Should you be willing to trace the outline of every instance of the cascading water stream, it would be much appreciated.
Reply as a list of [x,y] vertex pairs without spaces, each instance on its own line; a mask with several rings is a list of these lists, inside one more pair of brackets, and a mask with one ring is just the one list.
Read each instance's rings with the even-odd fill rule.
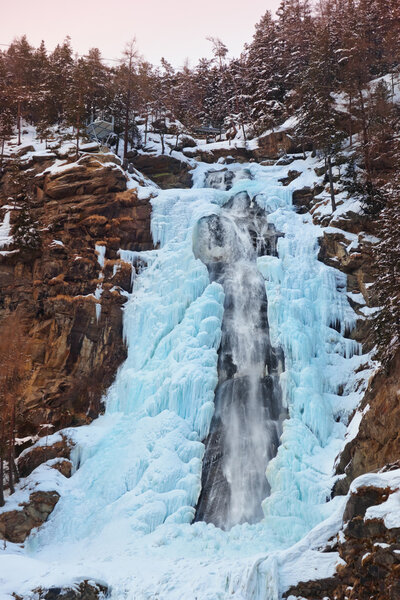
[[275,456],[279,441],[283,414],[278,374],[282,371],[281,354],[273,349],[269,338],[265,284],[255,262],[259,254],[276,255],[276,231],[268,226],[265,212],[252,202],[245,191],[233,197],[223,208],[220,214],[204,218],[199,222],[195,236],[194,252],[207,266],[211,280],[221,284],[225,293],[225,307],[218,367],[219,381],[215,397],[215,411],[206,445],[206,452],[203,461],[202,490],[196,513],[196,520],[205,520],[225,529],[239,523],[260,521],[263,516],[261,504],[269,492],[265,471],[269,461]]

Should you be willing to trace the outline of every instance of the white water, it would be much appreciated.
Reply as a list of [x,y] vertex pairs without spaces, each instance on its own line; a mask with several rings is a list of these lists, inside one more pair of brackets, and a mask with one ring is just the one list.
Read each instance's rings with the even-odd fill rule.
[[[262,519],[261,501],[268,495],[268,485],[265,472],[269,460],[275,455],[281,431],[282,410],[276,358],[269,339],[267,317],[267,301],[263,277],[257,268],[257,254],[265,246],[275,248],[275,235],[268,230],[267,215],[243,192],[235,196],[222,209],[220,215],[202,219],[195,233],[195,254],[206,263],[212,278],[222,284],[226,296],[222,342],[219,353],[219,385],[216,391],[216,410],[207,442],[203,466],[203,487],[196,516],[196,520],[205,520],[225,529],[244,522],[253,523]],[[215,183],[215,173],[206,179]]]
[[[114,599],[211,600],[230,598],[268,600],[278,597],[280,587],[279,570],[271,557],[261,564],[259,558],[291,545],[333,512],[338,501],[327,502],[332,484],[333,461],[343,441],[346,419],[358,400],[350,374],[360,362],[358,345],[342,336],[355,320],[346,298],[345,276],[317,261],[319,229],[312,225],[309,217],[297,215],[291,207],[291,189],[279,187],[277,180],[283,173],[279,168],[250,165],[247,174],[241,166],[233,165],[233,187],[229,192],[201,188],[205,167],[197,168],[195,189],[162,191],[153,201],[152,226],[154,241],[160,243],[160,250],[141,254],[148,266],[135,279],[133,291],[125,307],[124,328],[129,354],[108,394],[106,414],[91,425],[71,431],[78,444],[73,456],[77,471],[61,488],[62,496],[48,522],[29,540],[28,551],[37,566],[22,585],[22,590],[85,576],[103,580],[112,586]],[[270,462],[267,473],[272,493],[264,503],[265,520],[253,525],[237,525],[227,533],[204,523],[191,524],[200,490],[203,444],[214,412],[214,390],[217,383],[217,350],[220,342],[224,297],[221,285],[210,282],[207,267],[193,256],[193,232],[201,217],[219,213],[220,207],[239,191],[245,191],[271,214],[269,218],[285,236],[278,241],[278,257],[258,258],[258,267],[266,282],[270,331],[273,345],[284,349],[285,370],[280,379],[290,417],[285,423],[277,457]],[[136,260],[134,253],[124,252],[125,260]],[[341,334],[329,326],[340,321]],[[339,385],[346,383],[343,395],[337,396]],[[252,568],[256,558],[261,568]],[[246,179],[250,171],[254,180]]]

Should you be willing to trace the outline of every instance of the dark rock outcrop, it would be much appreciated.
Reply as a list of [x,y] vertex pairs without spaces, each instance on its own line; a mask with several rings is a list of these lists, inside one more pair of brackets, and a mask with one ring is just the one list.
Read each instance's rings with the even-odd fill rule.
[[60,497],[58,493],[54,491],[44,492],[46,491],[38,491],[30,494],[29,501],[22,504],[20,509],[6,512],[0,513],[0,538],[15,543],[23,543],[33,529],[43,524],[52,512]]
[[171,156],[164,155],[138,154],[130,160],[134,167],[159,185],[162,189],[181,188],[190,188],[192,184],[192,177],[190,173],[190,168],[186,163]]
[[360,475],[379,469],[384,465],[394,463],[399,460],[400,454],[400,353],[398,353],[387,372],[380,370],[371,381],[360,408],[362,409],[369,405],[369,409],[364,415],[359,427],[358,435],[346,445],[339,458],[336,472],[345,476],[335,484],[334,494],[339,495],[347,492],[352,481]]
[[71,587],[53,587],[46,590],[40,589],[34,591],[38,596],[38,600],[102,600],[108,597],[109,591],[107,587],[103,584],[85,580]]
[[366,510],[370,507],[382,504],[394,490],[387,488],[377,488],[373,486],[363,486],[351,494],[344,512],[344,528],[342,534],[337,536],[337,542],[323,551],[327,552],[336,551],[345,563],[338,566],[336,573],[333,577],[300,583],[286,591],[284,596],[312,600],[393,600],[398,600],[400,596],[400,528],[388,529],[382,519],[365,519]]
[[21,477],[26,477],[41,464],[49,460],[58,458],[69,459],[70,454],[72,447],[72,443],[62,435],[62,440],[54,443],[50,445],[36,446],[24,452],[18,459],[18,469]]

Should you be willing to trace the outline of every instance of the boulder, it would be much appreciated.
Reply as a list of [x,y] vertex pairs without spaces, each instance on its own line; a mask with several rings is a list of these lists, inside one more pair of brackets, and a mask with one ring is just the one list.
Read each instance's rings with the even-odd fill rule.
[[35,152],[35,150],[34,146],[30,145],[26,145],[28,146],[24,146],[18,149],[15,154],[18,157],[22,157],[31,152]]
[[289,132],[283,131],[271,132],[258,138],[258,147],[253,151],[254,157],[259,161],[267,159],[278,159],[283,154],[293,154],[298,153],[301,151],[294,142]]
[[51,469],[52,468],[59,471],[64,477],[69,478],[71,477],[72,471],[72,463],[70,460],[66,459],[61,459],[51,465]]
[[156,183],[163,189],[169,189],[177,187],[186,188],[190,188],[192,184],[192,177],[190,173],[190,168],[186,163],[171,156],[146,154],[139,154],[130,160],[134,167]]
[[17,463],[20,476],[25,477],[28,475],[41,464],[49,460],[58,458],[69,459],[70,453],[73,445],[70,440],[62,436],[62,440],[51,445],[36,446],[31,449],[26,450],[18,459]]
[[285,186],[289,185],[289,184],[301,175],[301,172],[294,170],[289,170],[288,173],[287,177],[280,179],[279,181]]
[[311,209],[314,198],[314,192],[313,188],[307,187],[301,189],[295,190],[293,193],[292,200],[293,204],[296,208],[296,211],[302,214],[303,213],[307,212]]
[[101,600],[109,596],[109,591],[106,585],[86,580],[69,587],[53,587],[46,590],[40,589],[34,590],[38,596],[38,600]]
[[23,543],[33,529],[42,525],[47,519],[53,510],[59,499],[60,495],[54,491],[38,491],[30,494],[29,501],[22,504],[20,509],[0,513],[0,538],[13,543]]
[[108,161],[108,155],[106,155],[107,160],[97,155],[91,155],[82,159],[78,162],[74,163],[68,168],[45,174],[43,190],[46,196],[53,199],[61,199],[69,196],[98,195],[102,195],[122,191],[126,189],[126,178],[122,170],[116,164],[115,168],[103,163]]

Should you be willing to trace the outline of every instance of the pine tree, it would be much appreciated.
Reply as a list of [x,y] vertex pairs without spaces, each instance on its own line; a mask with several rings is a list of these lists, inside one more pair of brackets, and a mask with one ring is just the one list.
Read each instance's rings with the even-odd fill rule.
[[381,310],[376,317],[375,326],[378,344],[379,355],[384,364],[388,363],[400,347],[400,180],[398,175],[394,184],[386,189],[386,205],[380,215],[379,224],[379,234],[381,241],[376,247],[374,253],[377,274],[376,287]]
[[87,91],[86,95],[87,107],[87,112],[95,117],[98,112],[106,111],[110,105],[111,97],[111,85],[109,85],[110,75],[108,67],[103,64],[101,54],[99,48],[91,48],[84,59],[87,79]]
[[4,152],[5,144],[11,137],[13,133],[14,117],[11,110],[6,107],[2,109],[0,106],[0,170],[3,165]]
[[285,90],[282,74],[279,69],[278,42],[275,22],[272,18],[270,11],[267,11],[258,24],[252,42],[247,48],[246,65],[248,73],[250,116],[255,132],[259,134],[275,125],[279,120],[284,112],[283,101]]
[[71,45],[71,41],[68,36],[64,41],[62,45],[57,45],[55,49],[49,58],[48,91],[49,89],[48,98],[49,117],[51,122],[60,124],[64,118],[67,102],[71,102],[71,89],[73,78],[73,70],[74,66],[73,53]]
[[41,120],[49,118],[49,97],[50,91],[49,87],[50,83],[50,63],[44,41],[42,41],[38,49],[35,50],[33,54],[32,65],[32,99],[30,108],[31,118],[34,123],[36,123]]
[[72,69],[71,75],[70,92],[68,99],[66,99],[64,107],[66,122],[69,126],[73,127],[75,132],[76,150],[76,160],[79,156],[79,141],[83,131],[88,114],[88,98],[89,86],[87,77],[86,66],[84,59],[80,58],[75,63]]
[[41,141],[45,140],[45,148],[48,149],[48,139],[52,133],[51,124],[48,119],[46,113],[44,112],[42,117],[37,121],[36,125],[36,129],[37,135]]
[[29,105],[32,100],[32,71],[33,49],[28,42],[26,36],[22,36],[21,38],[14,40],[7,51],[6,58],[6,62],[10,77],[11,90],[11,97],[16,108],[18,144],[21,144],[22,124],[23,115],[27,113]]
[[313,42],[313,20],[311,14],[311,9],[309,0],[282,0],[277,12],[278,19],[276,25],[277,38],[278,70],[283,75],[283,82],[287,106],[292,106],[292,98],[290,94],[291,90],[299,89],[302,81],[304,72],[309,62],[309,57]]
[[18,213],[12,229],[13,243],[19,250],[24,251],[33,252],[39,250],[41,246],[41,239],[38,224],[28,206],[24,205]]
[[137,70],[138,52],[136,46],[136,41],[134,38],[126,44],[118,74],[118,79],[120,91],[120,99],[123,105],[124,115],[124,148],[123,152],[125,160],[127,158],[129,135],[132,125],[132,120],[134,123],[135,99],[137,103],[137,100],[134,96],[134,86],[137,75]]
[[313,144],[314,149],[322,152],[327,162],[332,208],[333,213],[336,209],[334,186],[332,168],[334,158],[340,149],[344,138],[344,134],[341,127],[341,117],[335,106],[335,101],[332,95],[333,89],[333,76],[330,69],[331,55],[329,44],[329,26],[326,22],[324,27],[322,23],[310,58],[310,63],[304,74],[304,78],[300,87],[301,104],[297,112],[298,121],[295,130],[296,136],[304,146],[308,141]]

